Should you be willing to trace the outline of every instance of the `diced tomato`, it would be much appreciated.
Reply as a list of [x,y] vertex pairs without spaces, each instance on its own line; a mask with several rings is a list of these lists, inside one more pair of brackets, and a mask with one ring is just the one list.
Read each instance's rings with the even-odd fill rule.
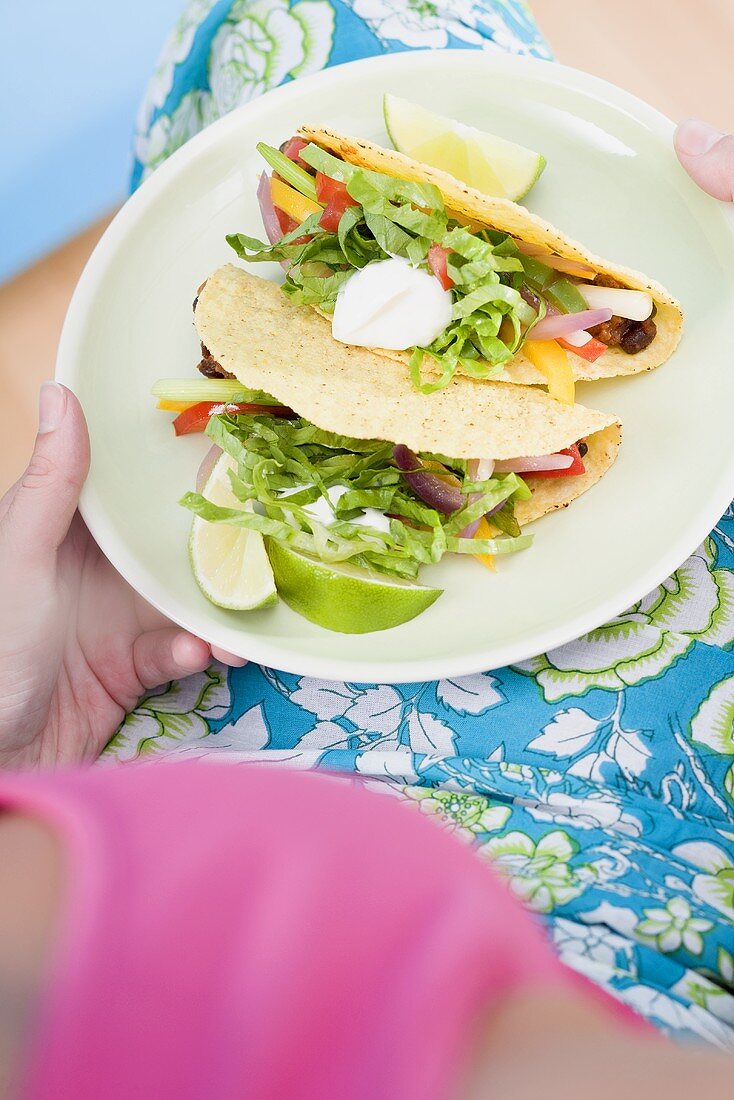
[[448,274],[447,269],[447,263],[449,251],[439,244],[433,244],[429,249],[427,256],[428,265],[433,273],[436,277],[444,290],[450,290],[454,285],[453,281]]
[[300,158],[300,152],[310,143],[305,140],[297,136],[293,136],[280,147],[282,154],[307,171],[312,172],[313,168]]
[[342,216],[347,208],[360,204],[349,195],[345,184],[317,171],[316,178],[316,188],[317,200],[325,205],[325,209],[319,221],[320,226],[329,232],[336,232]]
[[357,205],[356,201],[349,196],[346,185],[342,182],[326,175],[318,171],[315,178],[316,196],[318,202],[327,206],[334,198],[346,195],[349,201],[346,205]]
[[279,416],[291,419],[298,417],[293,410],[284,406],[267,406],[245,403],[227,403],[204,401],[191,406],[179,414],[173,422],[174,429],[177,436],[204,431],[211,416],[227,413],[233,415],[240,413],[249,413],[257,415],[268,415]]
[[581,357],[589,362],[593,362],[601,356],[609,347],[605,344],[593,337],[586,344],[580,347],[575,346],[569,343],[563,338],[558,338],[557,341],[563,348]]
[[[281,231],[284,236],[289,233],[298,228],[299,222],[278,207],[274,205],[275,212]],[[292,244],[305,244],[313,239],[309,234],[295,239]]]
[[276,206],[274,206],[275,211],[282,234],[284,235],[291,232],[299,226],[296,220]]
[[572,476],[577,476],[585,473],[585,467],[579,451],[578,444],[574,444],[570,447],[562,450],[557,453],[571,456],[573,460],[572,464],[565,469],[555,470],[539,471],[527,476],[534,478],[548,478]]

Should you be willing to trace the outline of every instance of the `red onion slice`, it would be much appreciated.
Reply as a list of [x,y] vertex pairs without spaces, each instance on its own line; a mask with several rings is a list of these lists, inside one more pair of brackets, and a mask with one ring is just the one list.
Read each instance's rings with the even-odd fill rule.
[[508,473],[512,472],[520,474],[546,471],[551,470],[561,470],[566,469],[572,465],[574,460],[573,456],[562,454],[554,454],[543,456],[523,457],[497,461],[495,467],[495,473]]
[[[472,481],[482,481],[489,480],[493,475],[495,464],[493,459],[475,459],[468,461],[467,472]],[[459,533],[459,538],[473,538],[479,526],[482,516],[468,525]],[[472,503],[479,499],[482,494],[474,493],[469,495],[468,501]],[[503,505],[500,504],[485,515],[490,516]]]
[[482,517],[481,517],[469,524],[460,531],[458,535],[459,538],[468,539],[474,538],[475,535],[481,522]]
[[196,491],[201,494],[218,459],[222,453],[221,447],[213,444],[206,453],[198,469],[196,480]]
[[[261,175],[257,190],[257,197],[262,217],[264,230],[270,244],[275,244],[280,241],[283,235],[272,200],[270,188],[270,179],[264,171]],[[291,265],[285,260],[280,260],[280,264],[286,272]]]
[[[472,494],[467,498],[461,491],[459,486],[452,485],[441,477],[423,468],[420,459],[405,445],[395,445],[393,452],[395,462],[413,491],[428,505],[445,514],[453,513],[469,501],[478,500],[481,494]],[[478,459],[469,461],[468,472],[472,479],[481,481],[488,480],[499,465],[490,459]],[[459,538],[473,538],[481,521],[481,517],[464,527],[459,534]],[[485,514],[487,519],[502,508],[506,501],[502,501]],[[563,458],[569,458],[569,464],[574,460],[567,456],[559,456]]]
[[529,339],[546,340],[555,339],[590,328],[610,320],[613,312],[608,308],[599,309],[592,309],[570,314],[557,314],[545,317],[532,328],[529,334]]
[[591,334],[584,330],[579,330],[579,331],[566,334],[565,339],[566,343],[577,348],[583,347],[592,340]]
[[488,480],[492,477],[495,466],[494,460],[490,459],[471,459],[468,464],[467,469],[470,479],[474,481],[483,481]]
[[422,467],[421,460],[405,445],[395,445],[393,452],[394,459],[399,469],[403,472],[405,479],[417,496],[431,507],[445,514],[453,513],[465,504],[465,496],[461,492],[460,487],[452,484]]

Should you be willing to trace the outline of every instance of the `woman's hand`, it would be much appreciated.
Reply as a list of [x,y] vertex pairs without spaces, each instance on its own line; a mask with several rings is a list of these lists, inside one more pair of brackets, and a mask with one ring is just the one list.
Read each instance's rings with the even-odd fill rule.
[[170,623],[140,599],[101,554],[77,511],[78,497],[89,467],[89,441],[83,413],[75,395],[57,383],[45,383],[41,390],[38,435],[29,468],[0,501],[0,766],[30,766],[72,762],[97,756],[126,713],[134,707],[143,690],[204,669],[214,657],[236,666],[246,662],[221,652]]
[[725,201],[734,201],[734,136],[721,133],[702,121],[690,119],[678,124],[674,140],[676,152],[681,163],[690,176],[702,189],[715,198]]

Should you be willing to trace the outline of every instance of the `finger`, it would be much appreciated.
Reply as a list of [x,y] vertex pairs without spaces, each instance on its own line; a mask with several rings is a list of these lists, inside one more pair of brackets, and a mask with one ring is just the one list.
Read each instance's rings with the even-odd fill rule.
[[734,201],[734,135],[724,135],[701,120],[690,119],[678,124],[674,138],[675,150],[682,165],[691,177],[702,189],[715,198],[725,201]]
[[[145,601],[138,595],[134,594],[136,614],[141,630],[146,632],[173,625],[164,615]],[[248,663],[246,658],[240,657],[218,647],[211,646],[211,657],[216,660],[231,667],[241,667]]]
[[2,523],[3,540],[9,543],[16,560],[36,559],[56,551],[66,535],[77,507],[80,492],[89,468],[89,440],[84,416],[78,401],[70,391],[56,382],[44,382],[39,397],[39,428],[30,462],[10,498]]
[[211,652],[207,643],[175,627],[167,627],[139,635],[133,646],[133,659],[137,677],[144,688],[153,688],[174,679],[202,671],[207,668],[211,660]]
[[211,654],[214,659],[222,663],[231,667],[242,667],[248,663],[247,659],[233,654],[216,646],[211,646]]

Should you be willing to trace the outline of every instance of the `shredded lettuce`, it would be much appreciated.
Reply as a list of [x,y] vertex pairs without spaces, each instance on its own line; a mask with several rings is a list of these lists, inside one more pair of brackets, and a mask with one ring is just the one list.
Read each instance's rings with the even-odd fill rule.
[[[333,312],[339,290],[354,272],[371,263],[397,255],[416,265],[426,265],[429,249],[436,243],[449,250],[447,272],[454,283],[452,322],[431,345],[412,352],[410,368],[414,386],[427,394],[448,385],[459,366],[473,378],[494,378],[516,353],[538,315],[520,295],[527,262],[510,236],[491,230],[474,231],[449,219],[439,190],[431,184],[402,180],[348,164],[312,143],[302,150],[299,158],[318,171],[345,184],[351,197],[360,205],[346,208],[335,234],[321,228],[317,212],[273,246],[240,233],[227,235],[227,241],[241,258],[250,262],[285,261],[290,265],[282,290],[297,304],[318,306],[327,313]],[[257,146],[271,166],[281,154],[267,146]]]
[[[233,459],[237,469],[230,472],[231,489],[240,502],[255,501],[255,511],[221,508],[197,493],[187,493],[179,503],[206,520],[246,527],[327,562],[349,561],[366,569],[403,578],[415,579],[421,565],[438,562],[446,552],[467,554],[516,552],[530,545],[533,536],[521,535],[517,526],[506,536],[484,541],[459,537],[464,527],[501,503],[506,528],[514,520],[513,501],[530,495],[526,485],[515,473],[475,482],[468,477],[464,460],[446,460],[450,468],[461,480],[467,503],[451,515],[442,515],[415,495],[393,462],[393,444],[377,440],[357,440],[321,430],[303,419],[287,421],[270,415],[216,415],[208,422],[207,435]],[[307,507],[323,497],[329,502],[328,489],[339,484],[347,489],[333,508],[334,519],[327,526],[308,513]],[[369,507],[390,517],[388,532],[355,522]]]

